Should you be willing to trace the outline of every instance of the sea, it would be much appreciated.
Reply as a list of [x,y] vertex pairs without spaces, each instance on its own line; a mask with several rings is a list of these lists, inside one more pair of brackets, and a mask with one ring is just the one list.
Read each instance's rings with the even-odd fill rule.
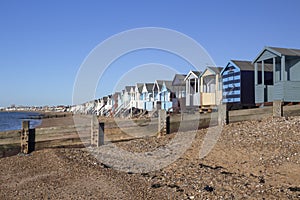
[[41,115],[40,113],[30,112],[0,112],[0,132],[14,130],[20,130],[22,126],[22,122],[23,120],[27,120],[30,121],[30,128],[34,128],[39,125],[40,125],[42,121],[41,119]]

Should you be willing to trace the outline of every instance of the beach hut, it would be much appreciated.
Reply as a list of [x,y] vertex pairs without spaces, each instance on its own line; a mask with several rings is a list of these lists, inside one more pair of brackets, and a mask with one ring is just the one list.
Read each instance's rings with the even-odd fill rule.
[[222,94],[222,88],[220,88],[220,84],[219,82],[220,78],[220,74],[223,68],[219,67],[208,67],[201,73],[200,78],[200,86],[201,100],[200,104],[201,106],[201,110],[206,109],[210,110],[212,109],[216,109],[217,105],[221,104]]
[[[250,107],[254,107],[255,105],[254,70],[254,65],[249,61],[235,60],[231,60],[221,72],[222,80],[222,90],[223,94],[222,103],[227,105],[228,110]],[[272,76],[272,66],[269,65],[265,67],[265,72],[268,77]],[[258,66],[261,72],[261,65]],[[259,80],[261,80],[261,76],[259,76]]]
[[156,80],[154,83],[153,87],[152,92],[153,95],[152,100],[154,104],[154,108],[157,109],[161,109],[161,104],[160,93],[163,83],[163,81],[161,80]]
[[98,109],[98,114],[102,116],[104,116],[107,112],[107,108],[109,108],[105,105],[107,105],[108,97],[106,96],[102,97],[100,100],[100,104],[101,106],[99,110]]
[[114,113],[118,112],[118,110],[122,108],[123,105],[122,104],[121,93],[119,92],[115,92],[112,96],[112,113],[116,114]]
[[187,75],[181,74],[175,74],[175,75],[172,82],[172,86],[176,97],[179,101],[181,108],[184,106],[185,108],[186,100],[185,102],[186,96],[186,85],[184,79],[185,79]]
[[136,106],[132,106],[139,109],[143,109],[144,106],[142,96],[142,92],[144,84],[142,83],[137,83],[135,87],[135,92],[134,105]]
[[171,93],[173,92],[172,81],[163,81],[163,82],[160,93],[161,107],[161,109],[168,111],[171,107],[172,109],[172,102],[170,96],[171,98]]
[[200,79],[199,77],[201,73],[200,71],[190,71],[187,75],[184,80],[186,85],[186,105],[187,107],[196,106],[200,106]]
[[104,115],[106,116],[110,115],[111,109],[112,111],[113,103],[113,99],[112,95],[109,95],[105,97],[106,99],[106,105],[104,106],[105,110],[103,112]]
[[153,99],[152,96],[153,96],[152,94],[154,83],[144,83],[144,85],[142,89],[142,100],[144,105],[143,108],[144,110],[151,111],[153,110],[153,107],[154,103],[152,99]]
[[129,105],[130,108],[135,107],[136,107],[136,94],[135,90],[136,86],[134,86],[130,88],[130,107]]
[[[265,47],[255,58],[252,63],[254,64],[255,72],[254,76],[255,94],[255,103],[258,104],[264,105],[265,102],[272,102],[275,100],[286,102],[300,102],[300,50],[298,49],[283,48],[273,47]],[[272,70],[271,77],[266,75],[266,64],[272,64]],[[259,72],[259,64],[261,64],[261,72]],[[261,74],[261,80],[259,80],[259,74]]]
[[128,108],[130,107],[131,95],[131,89],[135,86],[125,86],[124,90],[122,90],[122,96],[123,108],[127,109]]
[[95,107],[95,101],[94,100],[84,103],[84,112],[82,113],[87,114],[93,114]]
[[156,80],[153,86],[153,96],[154,108],[157,109],[162,109],[167,110],[172,107],[172,103],[170,99],[170,95],[172,91],[172,81],[162,80]]
[[103,98],[101,98],[97,100],[95,113],[97,114],[95,115],[101,115],[101,111],[104,107],[105,106],[105,102],[104,102]]

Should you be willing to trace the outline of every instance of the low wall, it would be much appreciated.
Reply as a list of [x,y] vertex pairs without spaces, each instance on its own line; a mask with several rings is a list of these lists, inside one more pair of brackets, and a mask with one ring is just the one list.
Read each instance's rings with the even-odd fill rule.
[[[240,122],[240,121],[259,120],[268,117],[272,117],[273,115],[273,107],[271,106],[267,106],[262,108],[246,109],[242,110],[237,110],[229,111],[229,123]],[[283,106],[283,115],[284,117],[293,116],[300,116],[300,105],[290,105],[288,106]]]
[[257,108],[251,109],[237,110],[229,111],[229,123],[233,123],[236,122],[254,120],[259,120],[267,117],[271,117],[273,114],[273,108],[271,107],[265,107],[263,108]]

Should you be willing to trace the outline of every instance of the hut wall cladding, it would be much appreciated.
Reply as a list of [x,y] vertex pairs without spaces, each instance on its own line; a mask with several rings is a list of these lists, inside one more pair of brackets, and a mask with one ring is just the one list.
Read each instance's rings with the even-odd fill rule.
[[241,101],[241,76],[240,71],[239,69],[234,67],[234,69],[225,71],[222,77],[223,85],[223,102],[226,103],[240,103]]
[[286,64],[289,66],[291,66],[289,71],[290,71],[289,75],[288,80],[293,81],[300,81],[300,58],[294,58],[296,59],[288,60]]
[[288,102],[300,102],[300,58],[293,58],[286,61],[286,70],[288,71],[287,76],[287,81],[280,81],[276,78],[275,86],[273,91],[274,95],[274,97],[273,95],[274,100],[282,100]]
[[241,103],[243,104],[254,105],[255,103],[255,99],[254,82],[254,71],[242,71],[241,76]]
[[[256,85],[255,90],[255,103],[257,103],[272,102],[273,100],[273,86],[267,86],[260,84],[258,85]],[[264,95],[263,97],[263,92],[262,92],[264,89]]]
[[298,81],[287,81],[283,82],[279,82],[275,83],[274,92],[273,90],[274,100],[282,100],[288,102],[300,102],[300,82]]

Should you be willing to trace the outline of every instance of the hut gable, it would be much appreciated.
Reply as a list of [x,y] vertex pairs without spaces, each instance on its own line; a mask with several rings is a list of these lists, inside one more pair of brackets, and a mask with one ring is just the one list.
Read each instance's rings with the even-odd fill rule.
[[151,93],[154,86],[154,83],[146,83],[143,85],[142,92],[143,93]]
[[185,79],[187,75],[181,74],[175,74],[175,75],[172,82],[172,86],[185,86],[185,84],[184,79]]

